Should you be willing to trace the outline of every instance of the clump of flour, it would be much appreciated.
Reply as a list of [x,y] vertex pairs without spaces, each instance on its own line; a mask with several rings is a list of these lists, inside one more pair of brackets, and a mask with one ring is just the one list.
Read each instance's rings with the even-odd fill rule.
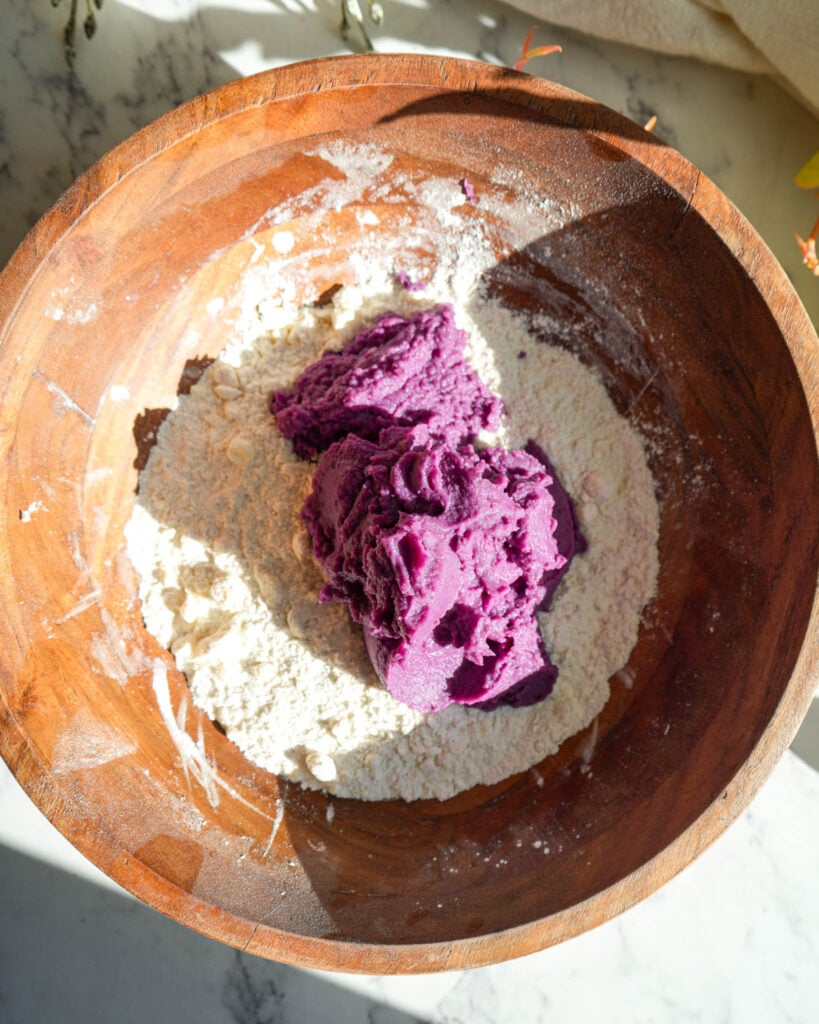
[[[593,719],[607,702],[609,677],[625,665],[636,640],[641,612],[653,595],[657,577],[658,508],[639,436],[617,412],[598,378],[568,352],[533,341],[524,322],[497,303],[433,279],[424,291],[410,292],[373,277],[341,290],[324,306],[295,308],[272,302],[261,306],[261,327],[253,338],[246,331],[232,341],[163,424],[145,470],[128,532],[128,551],[139,574],[146,627],[170,650],[188,679],[194,700],[254,762],[275,773],[340,796],[367,799],[448,797],[478,783],[491,783],[533,766]],[[540,622],[545,643],[560,672],[553,693],[541,704],[524,709],[502,708],[490,713],[457,705],[427,716],[396,702],[377,682],[359,631],[343,605],[316,603],[323,579],[299,513],[310,490],[314,466],[297,458],[267,409],[272,391],[291,389],[299,373],[328,347],[337,348],[385,309],[411,315],[412,311],[449,301],[470,338],[469,360],[487,386],[502,398],[508,412],[498,433],[480,440],[520,449],[531,438],[545,450],[574,501],[589,550],[577,557]]]

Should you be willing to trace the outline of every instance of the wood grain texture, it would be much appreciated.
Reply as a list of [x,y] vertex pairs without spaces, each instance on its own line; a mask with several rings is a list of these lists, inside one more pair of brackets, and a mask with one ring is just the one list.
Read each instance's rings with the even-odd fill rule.
[[[817,684],[816,584],[819,559],[816,336],[778,264],[736,209],[691,165],[624,117],[548,82],[482,64],[426,57],[352,57],[296,65],[234,83],[174,110],[121,145],[84,175],[34,228],[0,278],[0,750],[28,794],[81,851],[143,900],[190,927],[259,955],[325,969],[389,973],[476,966],[533,951],[593,927],[652,892],[699,854],[747,804],[793,737]],[[328,165],[313,155],[318,141],[340,139],[378,145],[394,153],[394,176],[425,170],[497,191],[497,167],[515,168],[520,187],[573,206],[571,221],[497,260],[484,283],[506,303],[568,326],[560,340],[600,374],[618,408],[644,430],[662,507],[660,590],[628,667],[633,686],[616,677],[592,747],[589,729],[533,771],[443,802],[365,804],[305,791],[253,767],[190,702],[184,679],[144,628],[123,540],[146,442],[188,375],[221,348],[224,328],[205,309],[210,297],[235,293],[272,226],[266,214],[327,176]],[[310,210],[292,214],[306,300],[353,274],[343,255],[364,230],[351,209],[339,209],[311,237],[303,228]],[[412,202],[378,204],[380,239],[400,239]],[[331,266],[319,234],[340,242]],[[127,398],[112,402],[111,386],[127,388]]]

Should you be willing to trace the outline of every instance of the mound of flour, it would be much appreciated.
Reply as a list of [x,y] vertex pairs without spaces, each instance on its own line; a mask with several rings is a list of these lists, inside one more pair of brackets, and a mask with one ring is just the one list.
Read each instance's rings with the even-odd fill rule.
[[[654,594],[657,576],[658,509],[640,438],[616,412],[601,382],[570,353],[533,341],[524,322],[499,305],[475,296],[464,298],[435,286],[411,292],[381,283],[343,288],[327,306],[296,309],[262,305],[259,335],[232,341],[163,424],[144,472],[127,536],[129,554],[138,573],[145,623],[188,677],[193,699],[257,765],[310,787],[364,800],[446,798],[478,783],[492,783],[533,766],[593,720],[608,699],[608,678],[625,664],[636,641],[641,613]],[[267,408],[271,392],[290,389],[300,372],[328,347],[338,347],[386,308],[406,315],[439,302],[453,302],[457,321],[470,335],[469,360],[487,386],[502,398],[508,411],[498,432],[480,441],[520,449],[532,438],[547,452],[568,492],[574,497],[589,551],[576,558],[540,623],[547,648],[560,673],[554,691],[542,704],[523,709],[502,708],[490,713],[455,705],[438,714],[422,715],[395,701],[377,682],[359,631],[343,605],[316,603],[323,579],[299,513],[310,490],[314,466],[297,458]]]

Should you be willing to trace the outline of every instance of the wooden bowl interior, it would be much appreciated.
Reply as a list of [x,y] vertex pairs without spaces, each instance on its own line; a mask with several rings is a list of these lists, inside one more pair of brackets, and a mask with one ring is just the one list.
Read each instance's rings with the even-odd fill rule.
[[[365,64],[333,62],[326,87],[316,94],[303,70],[229,87],[193,113],[171,115],[93,171],[51,215],[49,248],[30,246],[12,269],[25,286],[6,318],[1,349],[3,497],[8,522],[2,553],[2,752],[40,807],[103,869],[164,912],[210,935],[277,959],[347,970],[418,970],[487,962],[567,937],[644,895],[713,838],[707,833],[652,874],[652,863],[726,793],[760,741],[785,694],[807,633],[817,565],[816,523],[805,511],[817,490],[816,449],[802,385],[777,320],[739,259],[693,202],[697,172],[620,118],[559,89],[453,62],[447,84],[431,90],[428,69],[405,59],[403,83],[349,87]],[[533,771],[446,801],[367,803],[335,799],[286,783],[253,766],[192,703],[170,657],[144,629],[123,538],[145,446],[188,375],[224,345],[225,323],[242,301],[242,280],[264,259],[288,266],[305,301],[354,276],[349,253],[377,251],[397,262],[419,211],[401,184],[409,174],[470,179],[479,195],[540,194],[572,212],[569,221],[542,233],[534,220],[520,249],[500,254],[484,282],[503,302],[564,327],[555,338],[599,372],[619,410],[643,431],[662,506],[660,588],[624,677],[612,679],[612,698],[598,722]],[[393,153],[393,163],[345,206],[316,218],[309,196],[338,171],[317,152],[337,140]],[[272,245],[273,225],[293,231],[295,250],[281,257]],[[365,209],[378,213],[377,236],[354,214]],[[499,218],[477,202],[463,216]],[[207,311],[213,295],[227,300],[219,316]]]

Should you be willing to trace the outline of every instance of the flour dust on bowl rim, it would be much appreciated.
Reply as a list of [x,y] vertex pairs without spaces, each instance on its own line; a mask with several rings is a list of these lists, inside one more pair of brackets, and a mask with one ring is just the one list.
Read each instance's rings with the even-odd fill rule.
[[[360,972],[419,972],[487,964],[554,944],[606,920],[652,892],[700,853],[745,807],[793,737],[816,687],[817,491],[815,333],[780,267],[746,221],[698,170],[624,117],[554,84],[483,64],[439,58],[366,56],[309,61],[233,83],[174,110],[121,145],[88,171],[34,227],[0,280],[0,451],[2,455],[0,678],[1,753],[37,806],[100,869],[152,906],[196,930],[250,952],[299,965]],[[227,323],[240,317],[244,281],[269,266],[301,302],[315,302],[336,284],[353,284],[362,254],[389,263],[410,250],[419,264],[434,255],[418,197],[431,179],[469,182],[478,199],[453,210],[449,242],[457,247],[464,224],[479,225],[497,249],[481,285],[500,302],[528,316],[538,336],[573,352],[600,377],[619,413],[635,422],[643,437],[661,508],[659,588],[627,667],[611,680],[611,697],[597,721],[532,770],[446,800],[363,802],[303,789],[255,767],[194,705],[172,658],[145,629],[123,540],[147,443],[189,376],[221,350]],[[334,146],[354,147],[363,159],[344,174],[321,154]]]

